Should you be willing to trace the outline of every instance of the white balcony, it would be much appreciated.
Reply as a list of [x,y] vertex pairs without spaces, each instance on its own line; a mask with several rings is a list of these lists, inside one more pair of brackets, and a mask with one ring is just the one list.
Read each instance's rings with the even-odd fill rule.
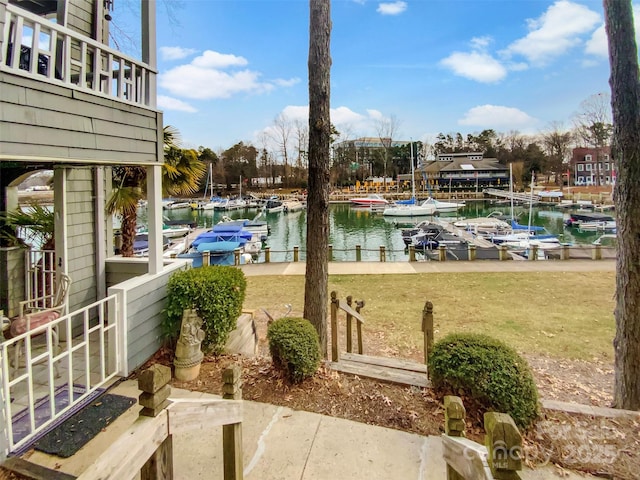
[[0,70],[110,98],[144,107],[155,108],[155,85],[157,72],[145,64],[94,40],[13,5],[8,4],[6,10],[0,66]]

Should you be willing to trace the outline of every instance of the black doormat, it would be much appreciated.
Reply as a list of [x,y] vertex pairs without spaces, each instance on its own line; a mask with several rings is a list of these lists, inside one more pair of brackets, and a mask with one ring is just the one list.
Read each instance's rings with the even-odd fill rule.
[[84,408],[38,440],[34,445],[35,449],[64,458],[72,456],[102,430],[128,409],[137,402],[133,398],[112,394],[104,394],[87,404]]

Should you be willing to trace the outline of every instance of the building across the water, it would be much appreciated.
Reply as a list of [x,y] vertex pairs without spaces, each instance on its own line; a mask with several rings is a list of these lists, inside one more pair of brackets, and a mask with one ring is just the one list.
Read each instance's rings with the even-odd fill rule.
[[574,148],[571,163],[572,168],[573,184],[578,186],[583,185],[614,185],[616,175],[615,164],[611,158],[609,146],[598,149],[585,147]]
[[422,179],[431,189],[440,190],[451,188],[453,190],[467,190],[489,188],[508,188],[509,182],[509,171],[507,166],[502,164],[495,158],[485,158],[481,152],[468,152],[464,153],[448,153],[438,154],[435,159],[423,161],[417,168],[416,176]]

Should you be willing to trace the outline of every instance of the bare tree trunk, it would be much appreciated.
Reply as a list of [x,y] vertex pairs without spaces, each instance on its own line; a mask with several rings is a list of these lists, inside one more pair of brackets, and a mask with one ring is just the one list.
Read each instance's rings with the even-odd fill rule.
[[331,21],[330,16],[330,0],[310,0],[310,36],[308,66],[309,78],[309,170],[308,177],[306,263],[304,317],[312,323],[318,332],[320,339],[321,350],[326,359],[327,351],[327,331],[328,271],[329,202],[330,148],[330,69],[331,65],[330,48]]
[[618,174],[615,189],[618,240],[615,319],[616,317],[614,405],[618,408],[640,410],[640,218],[637,214],[640,210],[640,106],[640,92],[637,53],[634,30],[631,0],[604,0],[605,20],[609,46],[614,133],[613,154]]

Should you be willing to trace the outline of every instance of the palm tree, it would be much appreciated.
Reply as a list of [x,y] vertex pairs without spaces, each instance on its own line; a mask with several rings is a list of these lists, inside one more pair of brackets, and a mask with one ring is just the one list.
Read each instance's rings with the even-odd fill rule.
[[[143,199],[145,194],[146,172],[145,167],[127,166],[113,167],[113,190],[107,202],[106,209],[108,214],[118,214],[122,215],[121,230],[121,236],[122,244],[120,250],[124,258],[133,256],[133,242],[136,234],[137,214],[137,207],[139,200]],[[163,195],[188,195],[198,190],[200,181],[205,172],[205,165],[197,159],[197,154],[192,150],[183,150],[179,148],[179,131],[171,126],[165,126],[163,132],[165,162],[163,166]]]

